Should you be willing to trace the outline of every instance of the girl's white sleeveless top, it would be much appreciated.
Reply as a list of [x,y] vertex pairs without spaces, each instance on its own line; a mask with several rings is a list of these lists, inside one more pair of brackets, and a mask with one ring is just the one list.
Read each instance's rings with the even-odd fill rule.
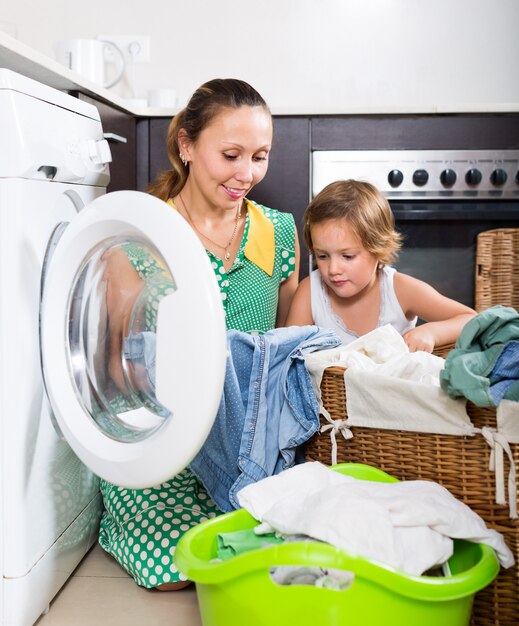
[[[344,344],[354,341],[360,336],[346,327],[343,321],[332,309],[325,286],[321,278],[320,272],[317,268],[310,274],[311,300],[311,305],[313,321],[315,325],[332,330],[339,336]],[[394,290],[394,276],[396,269],[385,265],[380,271],[380,277],[381,303],[377,328],[390,323],[401,335],[416,326],[417,318],[411,320],[407,319],[399,303]]]

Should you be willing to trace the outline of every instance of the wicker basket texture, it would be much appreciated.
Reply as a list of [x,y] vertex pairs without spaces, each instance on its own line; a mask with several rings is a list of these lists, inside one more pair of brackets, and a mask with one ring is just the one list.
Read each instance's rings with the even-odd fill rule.
[[[508,506],[495,503],[495,475],[489,471],[490,449],[483,436],[466,437],[354,427],[352,439],[346,440],[339,434],[337,438],[337,463],[352,462],[368,464],[380,468],[402,480],[431,480],[442,484],[456,497],[468,505],[484,519],[488,526],[502,533],[515,558],[519,563],[519,520],[510,520]],[[473,626],[517,626],[519,622],[519,570],[517,565],[511,569],[502,570],[494,582],[475,596],[472,620]],[[332,419],[347,419],[344,367],[334,366],[325,369],[321,385],[322,400]],[[306,445],[306,460],[319,461],[327,465],[332,464],[332,448],[329,432],[315,434]],[[496,409],[479,407],[469,402],[466,407],[475,427],[496,427]],[[515,462],[519,468],[519,445],[511,445]],[[435,350],[441,357],[446,355],[451,346]],[[509,475],[509,462],[505,459],[505,476]],[[329,423],[321,416],[321,426]]]
[[495,305],[511,306],[519,311],[519,228],[503,228],[482,232],[477,237],[475,292],[475,307],[478,312]]

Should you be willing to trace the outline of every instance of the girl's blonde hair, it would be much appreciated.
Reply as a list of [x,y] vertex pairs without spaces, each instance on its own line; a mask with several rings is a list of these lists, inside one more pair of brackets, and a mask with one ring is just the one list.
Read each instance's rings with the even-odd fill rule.
[[382,266],[390,264],[395,260],[402,245],[402,235],[395,230],[395,223],[393,214],[388,202],[378,189],[370,183],[356,180],[339,180],[328,185],[314,197],[304,213],[303,222],[303,233],[305,242],[309,250],[313,253],[313,247],[311,231],[314,224],[334,219],[346,219],[365,249],[375,256]]
[[160,172],[156,180],[148,186],[147,191],[151,194],[165,201],[177,195],[185,185],[189,171],[189,165],[185,166],[180,159],[178,137],[181,129],[191,143],[195,143],[200,134],[223,108],[229,108],[236,109],[242,106],[262,106],[270,115],[270,110],[261,95],[252,87],[244,81],[236,79],[213,79],[200,86],[191,97],[186,107],[174,116],[168,128],[167,137],[167,150],[172,169]]

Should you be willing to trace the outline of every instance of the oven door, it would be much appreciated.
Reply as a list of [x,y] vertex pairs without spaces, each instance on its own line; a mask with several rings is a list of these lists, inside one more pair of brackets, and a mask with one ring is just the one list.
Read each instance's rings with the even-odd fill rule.
[[477,236],[480,232],[498,228],[519,227],[519,202],[486,199],[478,201],[445,200],[438,201],[412,200],[401,201],[391,200],[390,204],[395,216],[397,229],[404,235],[404,243],[395,267],[403,273],[411,275],[430,284],[441,293],[470,307],[474,307],[476,264]]
[[217,412],[223,387],[226,358],[226,338],[224,314],[217,282],[206,252],[186,222],[164,202],[141,192],[122,191],[108,194],[87,205],[70,223],[61,226],[62,235],[54,240],[47,253],[40,318],[40,339],[43,374],[47,393],[60,430],[80,459],[97,475],[119,485],[137,488],[159,484],[187,466],[205,441]]

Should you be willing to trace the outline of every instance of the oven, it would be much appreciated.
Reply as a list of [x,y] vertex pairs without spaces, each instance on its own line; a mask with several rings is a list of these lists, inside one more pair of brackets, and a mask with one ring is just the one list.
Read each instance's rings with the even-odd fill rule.
[[483,231],[504,227],[519,227],[519,149],[434,150],[314,150],[311,155],[311,197],[332,181],[351,178],[365,180],[377,186],[389,201],[395,217],[397,229],[404,235],[404,244],[395,267],[400,271],[426,281],[443,294],[474,308],[474,293],[477,235]]

